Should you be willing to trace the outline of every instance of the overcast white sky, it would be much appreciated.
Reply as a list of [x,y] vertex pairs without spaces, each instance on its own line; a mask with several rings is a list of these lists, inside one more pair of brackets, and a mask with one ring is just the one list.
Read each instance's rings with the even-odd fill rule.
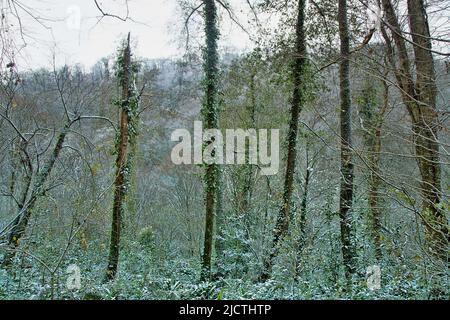
[[[89,68],[101,58],[109,55],[115,52],[120,41],[130,30],[137,49],[137,56],[151,58],[174,57],[184,53],[184,38],[181,32],[184,24],[184,19],[177,0],[128,0],[129,8],[129,15],[134,21],[129,20],[125,22],[109,17],[105,17],[99,22],[100,13],[93,0],[15,0],[20,6],[16,8],[22,21],[22,25],[27,45],[16,58],[20,71],[42,67],[51,67],[53,54],[55,53],[57,65],[80,63]],[[247,34],[228,19],[227,14],[223,14],[224,19],[221,23],[221,45],[233,48],[237,50],[244,50],[251,47],[251,42]],[[433,18],[430,22],[433,36],[447,38],[450,20],[449,9],[444,10],[433,14]],[[126,13],[125,0],[97,0],[105,12],[125,17]],[[248,8],[246,0],[228,0],[239,20],[244,26],[248,28]],[[9,13],[10,30],[14,39],[19,39],[19,25]],[[442,41],[433,47],[446,52],[450,51],[448,43]],[[31,12],[40,17],[40,22],[34,19],[26,12]],[[260,18],[263,25],[275,23],[271,18],[264,21]],[[7,0],[0,0],[2,7],[6,7]],[[195,41],[196,35],[193,31],[191,39]],[[202,0],[191,0],[198,3]],[[198,21],[202,17],[196,16]]]
[[[54,51],[58,65],[64,64],[83,63],[87,68],[91,66],[101,58],[115,52],[119,40],[131,30],[132,36],[137,43],[138,55],[142,57],[154,58],[169,57],[183,54],[181,32],[183,24],[183,20],[176,0],[129,0],[129,16],[136,22],[130,21],[123,22],[117,19],[105,17],[98,23],[100,14],[93,0],[23,0],[19,2],[39,13],[39,16],[51,20],[41,20],[45,27],[23,12],[21,13],[22,23],[26,37],[27,47],[21,51],[20,57],[16,59],[22,70],[45,66],[49,68]],[[250,43],[246,34],[230,23],[225,23],[224,40],[221,44],[239,49],[249,48]],[[125,16],[125,0],[98,0],[105,12]],[[231,3],[239,3],[240,0],[235,0]]]

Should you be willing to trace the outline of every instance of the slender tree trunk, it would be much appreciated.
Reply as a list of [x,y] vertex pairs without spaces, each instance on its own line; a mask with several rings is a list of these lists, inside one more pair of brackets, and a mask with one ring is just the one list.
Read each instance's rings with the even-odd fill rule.
[[[246,223],[248,222],[248,215],[250,207],[251,198],[253,183],[254,166],[250,163],[246,163],[244,170],[244,178],[242,190],[242,200],[240,206],[241,214],[245,215]],[[252,73],[250,77],[250,83],[249,87],[250,93],[250,104],[248,110],[250,114],[250,128],[256,128],[256,90],[255,86],[256,70],[252,70]],[[246,141],[246,150],[248,150],[248,141]],[[248,152],[246,155],[247,162],[249,161]]]
[[[217,43],[219,36],[219,31],[217,25],[217,10],[215,0],[204,0],[204,16],[205,24],[206,46],[204,50],[204,89],[205,93],[202,111],[204,125],[205,129],[212,129],[217,128],[218,120],[217,102],[218,80],[218,54]],[[206,280],[210,278],[211,272],[211,265],[214,236],[214,225],[217,194],[218,169],[217,164],[207,164],[205,172],[205,202],[206,206],[205,223],[204,252],[203,250],[201,279]]]
[[303,194],[302,195],[302,199],[300,207],[299,223],[301,239],[301,243],[304,243],[306,224],[306,220],[307,200],[308,196],[309,186],[311,175],[311,170],[308,166],[305,171],[306,171]]
[[299,280],[301,264],[301,259],[306,239],[306,220],[307,202],[312,170],[310,166],[309,151],[309,144],[307,141],[306,148],[306,162],[305,179],[303,185],[303,190],[299,213],[298,216],[296,225],[298,226],[299,230],[299,234],[296,240],[296,257],[294,275],[294,280],[297,281]]
[[[254,184],[254,177],[255,169],[254,165],[249,163],[249,152],[246,152],[246,163],[243,168],[243,178],[241,190],[241,200],[238,209],[243,221],[243,226],[245,234],[244,252],[248,253],[252,250],[250,242],[251,238],[252,218],[251,214],[253,186]],[[247,108],[250,116],[250,123],[249,128],[256,128],[256,85],[256,78],[257,68],[252,65],[252,69],[249,81],[249,86],[250,102]],[[244,272],[248,272],[249,263],[243,255],[240,260],[245,267]],[[249,150],[249,142],[247,139],[246,144],[246,150]]]
[[11,174],[9,186],[9,190],[11,195],[13,195],[15,190],[16,180],[17,173],[19,169],[18,167],[19,161],[17,160],[21,157],[19,155],[20,149],[14,144],[11,150],[10,151],[10,161],[12,162],[11,167]]
[[[361,114],[363,118],[364,142],[367,150],[369,171],[369,189],[368,200],[372,238],[374,247],[376,261],[381,261],[382,257],[382,247],[381,243],[382,237],[381,214],[379,201],[381,196],[379,190],[381,182],[380,173],[380,164],[381,138],[381,131],[385,112],[387,109],[389,100],[389,88],[387,82],[383,80],[383,102],[382,107],[378,106],[377,91],[371,78],[366,81],[362,96]],[[386,71],[385,77],[389,74]]]
[[302,246],[304,241],[306,232],[306,221],[307,203],[309,192],[310,185],[314,166],[316,161],[317,153],[311,157],[310,154],[311,142],[307,139],[305,146],[306,167],[305,170],[305,179],[303,185],[303,189],[302,198],[300,206],[300,212],[298,221],[300,232],[301,238],[303,242],[300,243]]
[[224,199],[223,180],[223,174],[224,176],[223,168],[217,166],[217,177],[216,200],[216,232],[217,236],[215,241],[216,261],[215,263],[216,267],[216,272],[215,277],[219,278],[224,276],[224,267],[223,263],[225,252],[224,254],[225,248],[225,228],[225,224],[224,207],[223,203]]
[[[381,242],[382,237],[381,228],[381,214],[379,206],[379,200],[380,196],[379,189],[380,184],[379,169],[379,156],[374,156],[371,162],[370,182],[369,201],[370,214],[371,222],[372,236],[374,244],[375,253],[375,257],[377,261],[381,261],[382,257]],[[380,138],[378,135],[380,132],[378,129],[376,133],[377,134],[375,143],[372,147],[370,152],[379,152],[381,147]]]
[[106,280],[113,280],[117,272],[120,248],[120,236],[124,211],[126,192],[127,187],[125,175],[126,175],[128,144],[129,108],[130,88],[131,66],[130,35],[128,35],[127,44],[123,52],[123,59],[122,63],[123,71],[121,75],[124,79],[120,79],[122,83],[122,91],[120,125],[120,133],[117,149],[116,168],[115,183],[114,181],[115,189],[113,207],[112,224],[111,233],[110,250],[106,275]]
[[268,258],[265,261],[263,271],[260,278],[263,282],[270,278],[274,258],[278,255],[279,245],[288,231],[291,211],[291,205],[293,189],[293,181],[296,165],[298,128],[299,116],[303,106],[303,89],[301,88],[306,60],[306,43],[304,25],[305,0],[298,0],[298,12],[296,26],[296,40],[293,67],[292,69],[293,91],[291,110],[291,117],[288,134],[288,149],[283,198],[283,202],[278,215],[275,228],[273,232],[273,237],[272,248]]
[[354,250],[351,237],[351,213],[353,197],[353,165],[351,145],[351,102],[349,72],[349,35],[347,13],[347,0],[339,0],[339,4],[338,15],[341,57],[340,66],[340,96],[341,104],[340,117],[341,139],[341,180],[340,203],[339,214],[340,218],[341,246],[346,277],[349,281],[354,271]]

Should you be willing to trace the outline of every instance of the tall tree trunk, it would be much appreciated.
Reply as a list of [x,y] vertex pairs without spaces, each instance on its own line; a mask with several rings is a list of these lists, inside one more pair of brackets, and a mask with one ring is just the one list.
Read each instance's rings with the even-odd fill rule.
[[[246,153],[246,163],[244,169],[244,179],[242,189],[242,199],[240,205],[240,211],[242,215],[244,215],[246,223],[247,223],[249,219],[248,215],[250,207],[251,194],[252,194],[253,181],[254,167],[252,164],[248,163],[250,154]],[[256,90],[255,85],[256,73],[256,69],[253,69],[250,78],[249,91],[250,89],[250,103],[248,109],[250,116],[250,128],[256,128]],[[247,140],[246,142],[246,150],[250,150],[248,148],[249,145]]]
[[447,218],[443,210],[437,208],[441,201],[441,170],[439,156],[438,130],[439,126],[438,115],[436,111],[436,102],[437,90],[433,56],[431,52],[431,42],[428,22],[423,0],[408,0],[409,23],[412,36],[416,70],[416,88],[417,98],[420,102],[419,108],[415,108],[415,115],[413,123],[413,130],[415,137],[416,152],[422,179],[423,208],[431,224],[427,228],[427,234],[432,252],[448,263],[449,256],[448,251],[449,238]]
[[370,187],[368,203],[369,203],[371,223],[372,234],[372,238],[374,243],[375,257],[377,261],[381,261],[382,257],[381,242],[382,238],[381,227],[381,214],[379,206],[379,200],[380,196],[379,189],[381,180],[379,176],[380,172],[379,167],[379,154],[381,147],[381,140],[380,135],[381,131],[377,128],[375,140],[374,144],[370,146],[370,151],[368,152],[378,153],[377,155],[373,156],[371,160],[368,160],[371,162],[370,183]]
[[[203,119],[203,124],[205,129],[213,129],[217,128],[218,120],[217,107],[218,101],[218,54],[217,43],[219,36],[219,31],[217,25],[217,10],[215,0],[204,0],[204,15],[205,25],[206,47],[204,50],[204,90],[205,94],[202,111]],[[204,180],[205,186],[205,202],[206,206],[205,223],[204,252],[203,250],[201,279],[205,280],[211,277],[211,262],[212,258],[214,225],[217,194],[218,169],[217,164],[208,164],[206,167]]]
[[[247,253],[251,252],[251,243],[252,213],[251,209],[252,205],[251,201],[253,192],[254,180],[255,166],[249,163],[250,159],[249,142],[250,141],[246,140],[246,163],[243,168],[243,178],[241,190],[241,200],[238,209],[243,221],[242,227],[244,228],[245,239],[244,248],[244,252]],[[249,66],[252,68],[249,81],[249,86],[250,102],[247,108],[250,116],[250,123],[249,128],[256,128],[256,85],[256,79],[257,67],[253,65]],[[245,274],[248,270],[250,260],[249,262],[244,256],[241,259],[243,265],[245,266],[244,270]]]
[[301,265],[301,259],[306,239],[306,220],[307,202],[311,177],[312,170],[309,155],[309,143],[307,140],[306,145],[306,162],[305,179],[303,185],[303,189],[301,201],[300,208],[296,223],[296,227],[297,225],[299,234],[296,240],[295,247],[296,245],[296,252],[294,276],[294,280],[297,281],[299,280]]
[[111,235],[110,246],[110,250],[106,275],[106,280],[113,280],[117,272],[120,248],[120,236],[124,211],[126,192],[127,187],[125,175],[126,175],[128,143],[129,110],[130,98],[131,59],[130,44],[130,35],[128,35],[127,43],[123,53],[122,66],[123,70],[121,74],[122,79],[120,79],[122,86],[121,109],[120,126],[119,139],[117,147],[116,170],[115,180],[114,184],[115,188],[113,207]]
[[351,145],[351,137],[352,133],[351,126],[351,102],[349,72],[349,57],[350,53],[349,44],[349,35],[347,13],[347,0],[339,0],[338,17],[341,55],[340,66],[340,97],[341,103],[340,118],[341,140],[341,181],[339,214],[340,218],[341,244],[345,273],[347,280],[350,280],[355,270],[354,265],[354,250],[351,237],[351,213],[353,197],[353,165]]
[[402,31],[392,4],[390,0],[382,0],[382,4],[397,51],[398,59],[398,67],[394,57],[394,48],[385,29],[382,29],[383,36],[389,49],[389,57],[395,73],[398,84],[401,90],[402,99],[410,115],[412,123],[413,138],[417,162],[421,176],[421,190],[423,201],[423,215],[429,249],[435,257],[449,267],[448,247],[449,241],[448,222],[444,211],[439,208],[442,194],[441,187],[441,166],[439,158],[439,149],[438,132],[439,128],[438,115],[436,111],[436,100],[437,90],[433,56],[431,50],[431,40],[425,8],[422,0],[408,0],[408,14],[414,53],[414,59],[416,78],[415,83],[411,69],[411,63],[406,48],[405,37],[408,37]]
[[303,106],[303,98],[302,79],[306,62],[306,43],[304,25],[305,0],[298,0],[298,12],[296,26],[296,40],[292,72],[293,88],[293,92],[291,110],[291,117],[288,134],[288,151],[284,187],[283,202],[278,215],[275,228],[273,231],[273,238],[272,247],[268,257],[265,261],[263,271],[260,278],[263,282],[270,278],[274,259],[278,254],[280,244],[288,231],[291,211],[291,205],[293,189],[293,180],[295,172],[297,151],[297,140],[299,116]]
[[[362,95],[361,114],[363,119],[364,141],[368,156],[367,160],[369,168],[369,195],[368,193],[369,216],[372,238],[374,246],[375,257],[377,261],[381,261],[382,257],[382,247],[381,243],[382,237],[381,214],[379,201],[381,196],[379,190],[381,182],[380,174],[381,131],[385,113],[387,109],[389,100],[389,88],[387,82],[383,80],[383,101],[381,106],[379,106],[379,99],[377,99],[378,92],[373,82],[373,78],[367,78]],[[386,78],[389,72],[385,72]]]

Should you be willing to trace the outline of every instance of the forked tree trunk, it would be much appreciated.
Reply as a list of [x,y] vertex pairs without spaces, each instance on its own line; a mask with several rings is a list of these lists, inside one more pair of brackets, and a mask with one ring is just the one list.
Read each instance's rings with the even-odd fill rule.
[[288,232],[291,212],[291,205],[293,189],[293,181],[295,172],[297,152],[297,141],[299,116],[303,106],[303,98],[302,79],[306,62],[306,43],[304,25],[305,0],[298,0],[298,10],[296,26],[296,40],[294,55],[294,60],[292,70],[293,92],[291,110],[291,117],[288,134],[288,141],[287,160],[284,186],[283,201],[277,219],[275,228],[273,232],[272,248],[264,263],[263,271],[259,279],[265,281],[270,278],[274,260],[278,253],[280,244],[287,233]]
[[[60,154],[66,137],[72,124],[79,119],[75,119],[66,123],[58,137],[50,157],[37,175],[32,188],[30,188],[31,180],[31,176],[27,177],[25,193],[23,194],[22,201],[19,206],[19,212],[8,235],[8,251],[3,261],[3,266],[7,266],[10,265],[20,244],[20,241],[26,232],[28,224],[36,205],[37,200],[45,194],[46,190],[45,185]],[[28,162],[28,166],[31,166],[31,162]]]

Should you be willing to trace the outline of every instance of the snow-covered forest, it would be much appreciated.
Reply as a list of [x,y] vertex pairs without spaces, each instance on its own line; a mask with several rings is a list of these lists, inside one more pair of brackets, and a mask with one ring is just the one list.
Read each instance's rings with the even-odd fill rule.
[[[84,0],[80,13],[73,6],[61,15],[43,0],[0,0],[0,299],[142,300],[205,299],[211,300],[272,299],[312,300],[323,299],[449,299],[450,143],[450,3],[443,0],[164,0],[174,6],[170,21],[160,22],[167,34],[152,38],[152,21],[146,21],[144,9],[159,10],[145,1]],[[84,24],[82,10],[91,10],[89,29],[108,33],[109,23],[122,31],[110,45],[115,48],[92,64],[50,48],[65,42],[61,28],[52,35],[52,27],[66,28]],[[161,38],[176,44],[177,53],[148,57],[141,48],[147,46],[159,48]],[[97,57],[102,45],[93,44],[83,55]],[[203,124],[203,136],[196,140],[195,123]],[[265,128],[280,135],[262,139]],[[228,151],[231,142],[245,151]],[[244,136],[229,140],[230,131]],[[176,135],[177,131],[189,136],[188,140]],[[149,37],[136,30],[149,30]],[[277,171],[267,173],[271,164]]]

